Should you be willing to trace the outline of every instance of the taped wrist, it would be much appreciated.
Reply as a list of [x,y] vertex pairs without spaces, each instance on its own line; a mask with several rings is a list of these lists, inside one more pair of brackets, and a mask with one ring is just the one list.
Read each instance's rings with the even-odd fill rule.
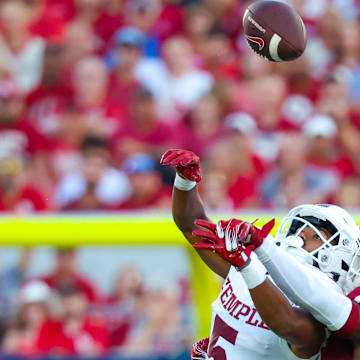
[[189,191],[193,189],[196,185],[197,183],[194,181],[189,180],[182,178],[177,172],[176,175],[174,183],[174,187],[182,191]]
[[268,236],[260,247],[254,251],[276,284],[285,294],[289,299],[297,305],[307,310],[320,322],[333,331],[338,330],[344,325],[349,317],[352,307],[351,300],[344,295],[338,285],[324,273],[314,267],[302,264],[295,258],[276,245],[271,236]]
[[248,265],[238,270],[241,274],[247,285],[249,289],[252,289],[258,286],[263,283],[266,279],[266,270],[259,260],[255,254],[251,254],[251,260]]

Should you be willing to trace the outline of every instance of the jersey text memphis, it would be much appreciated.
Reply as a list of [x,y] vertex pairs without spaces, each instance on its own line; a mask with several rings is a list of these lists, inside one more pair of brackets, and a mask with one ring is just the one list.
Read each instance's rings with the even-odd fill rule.
[[[291,351],[286,341],[282,339],[270,330],[262,320],[254,305],[247,287],[241,275],[237,272],[235,268],[231,267],[218,298],[212,303],[212,323],[210,341],[208,351],[208,356],[216,360],[268,360],[295,360],[299,359]],[[320,360],[320,352],[310,359],[313,360]]]

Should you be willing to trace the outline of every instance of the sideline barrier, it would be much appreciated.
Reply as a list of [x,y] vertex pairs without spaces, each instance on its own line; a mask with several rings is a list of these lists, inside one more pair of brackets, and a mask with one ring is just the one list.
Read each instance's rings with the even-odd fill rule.
[[[159,217],[139,215],[72,215],[20,217],[0,217],[0,246],[80,246],[84,245],[91,246],[121,245],[126,246],[180,246],[186,249],[191,263],[191,282],[195,305],[198,317],[198,338],[208,337],[209,333],[211,320],[211,304],[217,296],[219,291],[219,282],[215,275],[205,265],[177,228],[170,216],[163,216]],[[272,218],[268,216],[258,215],[262,220],[258,222],[259,226]],[[251,221],[257,216],[247,216],[243,214],[238,217]],[[277,225],[282,217],[276,216]],[[216,222],[216,217],[211,218]]]

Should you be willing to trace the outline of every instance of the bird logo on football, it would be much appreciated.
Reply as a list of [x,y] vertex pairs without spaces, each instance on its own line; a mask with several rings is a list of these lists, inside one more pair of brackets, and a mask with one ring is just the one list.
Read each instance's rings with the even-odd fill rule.
[[265,44],[265,42],[262,38],[253,36],[246,36],[247,40],[256,44],[259,46],[259,51],[260,51],[264,48]]
[[267,60],[276,62],[291,61],[301,56],[305,49],[306,45],[306,31],[305,26],[300,16],[292,6],[282,1],[276,0],[258,0],[249,5],[244,14],[243,19],[243,24],[245,36],[250,47],[257,55]]

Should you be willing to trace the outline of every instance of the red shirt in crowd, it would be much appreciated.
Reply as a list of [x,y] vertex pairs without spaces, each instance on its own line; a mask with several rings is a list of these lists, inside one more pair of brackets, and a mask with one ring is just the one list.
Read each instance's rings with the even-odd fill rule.
[[180,125],[176,129],[176,139],[181,145],[185,149],[191,150],[201,158],[205,157],[211,147],[224,135],[224,131],[220,125],[215,132],[206,136],[200,136],[194,132],[191,128],[185,127]]
[[140,84],[134,80],[130,82],[123,82],[117,77],[115,73],[112,73],[110,77],[109,90],[109,101],[118,105],[123,110],[124,116],[127,120],[130,116],[131,110],[131,104],[137,91],[142,88]]
[[235,181],[231,184],[228,189],[228,194],[231,199],[233,203],[233,207],[236,209],[243,207],[257,205],[255,201],[259,196],[259,182],[264,174],[265,172],[265,167],[263,163],[260,158],[255,155],[251,155],[251,160],[253,167],[253,171],[245,174],[238,174]]
[[106,99],[103,103],[95,106],[79,107],[79,113],[91,122],[91,119],[99,120],[100,119],[103,123],[104,127],[107,126],[110,130],[108,136],[112,136],[116,132],[122,128],[123,128],[125,121],[124,109],[120,106],[122,105],[117,103],[107,100]]
[[155,192],[151,197],[145,200],[141,199],[142,200],[136,199],[131,198],[123,204],[118,207],[118,210],[124,210],[128,211],[133,210],[140,210],[153,207],[168,208],[171,203],[171,199],[172,189],[167,186],[162,186],[159,190]]
[[123,14],[110,14],[107,12],[102,12],[93,24],[93,29],[96,34],[102,41],[102,45],[99,51],[100,53],[104,53],[111,45],[111,41],[115,32],[121,28],[124,24],[124,18]]
[[0,124],[0,153],[4,155],[8,154],[13,156],[20,155],[22,156],[27,153],[33,155],[41,151],[46,151],[50,149],[50,144],[44,136],[43,136],[30,125],[26,119],[22,119],[6,125]]
[[[74,286],[75,287],[81,289],[85,294],[87,298],[90,302],[97,302],[101,299],[96,288],[89,280],[82,276],[78,274],[73,274],[71,280]],[[40,279],[45,282],[50,288],[56,289],[62,285],[56,272]]]
[[59,356],[73,355],[84,355],[84,347],[96,347],[97,351],[96,355],[104,355],[109,348],[109,336],[105,324],[101,319],[95,318],[86,318],[80,330],[74,334],[67,334],[64,327],[64,323],[48,320],[50,321],[45,322],[40,330],[36,346],[40,354],[55,354]]
[[324,169],[333,170],[339,175],[342,177],[346,177],[354,175],[356,175],[356,169],[353,162],[350,158],[350,157],[345,154],[339,154],[339,155],[328,161],[322,161],[315,159],[308,159],[308,164]]
[[73,7],[72,0],[46,0],[42,10],[37,19],[31,24],[30,29],[32,34],[41,36],[52,41],[61,41],[64,35],[66,28],[67,23],[73,14]]
[[56,132],[60,121],[59,117],[69,102],[73,95],[73,93],[70,87],[64,85],[60,85],[51,87],[41,84],[27,96],[26,101],[28,122],[39,132],[45,135],[49,135],[49,133]]
[[44,195],[37,188],[30,184],[28,184],[20,188],[15,196],[7,201],[5,201],[4,196],[0,188],[0,211],[19,212],[29,213],[34,211],[39,212],[48,210],[48,203]]
[[150,31],[151,33],[155,33],[158,37],[161,42],[174,35],[183,32],[184,24],[184,8],[174,4],[168,4],[164,5],[158,18],[156,22]]
[[156,146],[163,145],[174,141],[174,128],[168,124],[156,121],[150,129],[146,131],[142,131],[137,128],[135,124],[131,122],[116,134],[115,138],[118,142],[125,138],[132,138],[145,144],[150,145]]

